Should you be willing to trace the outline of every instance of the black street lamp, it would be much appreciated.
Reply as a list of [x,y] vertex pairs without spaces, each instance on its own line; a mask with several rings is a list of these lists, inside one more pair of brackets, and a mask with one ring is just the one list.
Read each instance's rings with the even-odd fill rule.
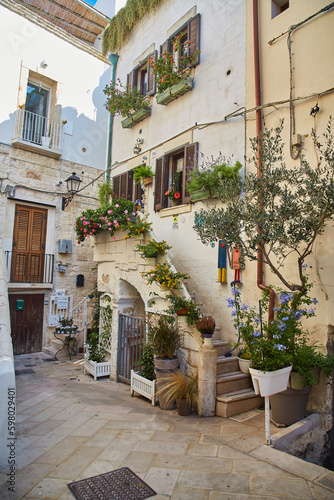
[[81,180],[76,174],[77,173],[73,172],[72,175],[67,178],[65,182],[67,183],[67,189],[70,196],[62,198],[62,210],[66,209],[65,208],[73,198],[75,194],[79,191]]

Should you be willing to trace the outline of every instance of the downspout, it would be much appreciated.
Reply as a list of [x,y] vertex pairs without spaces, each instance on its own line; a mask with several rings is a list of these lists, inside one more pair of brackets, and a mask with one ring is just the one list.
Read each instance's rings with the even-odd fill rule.
[[[258,109],[256,109],[256,135],[260,138],[262,130],[261,101],[261,91],[260,68],[259,45],[258,7],[258,0],[253,0],[253,16],[254,60],[255,82],[255,104]],[[263,269],[262,252],[259,245],[258,247],[257,258],[257,285],[261,290],[265,290],[266,287],[263,282]],[[271,289],[269,295],[269,300],[268,321],[270,322],[274,317],[275,293],[273,289]],[[261,165],[260,148],[258,148],[257,157],[257,172],[258,178],[261,178]]]
[[[111,156],[112,143],[113,121],[113,116],[110,112],[109,117],[109,124],[108,133],[109,131],[108,140],[107,160],[106,169],[106,181],[108,182],[110,179]],[[111,83],[115,83],[116,73],[116,66],[119,58],[118,54],[109,54],[108,57],[109,60],[112,65],[112,74]]]

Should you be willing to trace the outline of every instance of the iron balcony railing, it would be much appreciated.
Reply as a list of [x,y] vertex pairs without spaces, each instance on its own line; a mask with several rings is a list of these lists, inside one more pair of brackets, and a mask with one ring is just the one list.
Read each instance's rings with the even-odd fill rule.
[[54,255],[41,253],[27,252],[20,252],[6,251],[6,264],[8,281],[12,283],[53,283],[54,259]]
[[62,138],[61,131],[62,123],[51,120],[45,117],[20,108],[15,111],[15,138],[30,143],[47,148],[58,150],[62,150]]

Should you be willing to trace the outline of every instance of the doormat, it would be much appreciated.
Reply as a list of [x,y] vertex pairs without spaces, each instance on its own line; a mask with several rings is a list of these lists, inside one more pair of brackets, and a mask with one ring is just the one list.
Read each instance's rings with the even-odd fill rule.
[[77,500],[142,500],[156,495],[156,492],[152,489],[133,472],[128,467],[123,468],[68,484],[68,488]]

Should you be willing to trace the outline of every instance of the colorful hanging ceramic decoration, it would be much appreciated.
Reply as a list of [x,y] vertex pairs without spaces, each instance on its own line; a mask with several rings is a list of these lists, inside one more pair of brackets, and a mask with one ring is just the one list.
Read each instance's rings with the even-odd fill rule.
[[219,240],[218,259],[218,281],[223,283],[226,282],[226,244],[224,240]]
[[232,269],[234,269],[235,273],[234,282],[239,282],[240,284],[240,271],[241,267],[240,262],[240,250],[238,245],[235,245],[232,250]]

